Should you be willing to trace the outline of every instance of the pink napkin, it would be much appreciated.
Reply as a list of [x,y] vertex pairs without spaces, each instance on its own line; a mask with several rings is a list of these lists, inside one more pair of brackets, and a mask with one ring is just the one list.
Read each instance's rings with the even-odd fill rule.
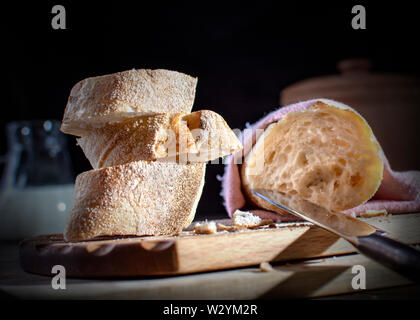
[[[345,211],[345,213],[358,215],[370,210],[381,210],[385,209],[388,213],[394,214],[420,211],[420,171],[416,171],[396,172],[392,170],[386,157],[382,152],[382,156],[384,163],[384,170],[382,183],[373,198],[366,203],[354,208]],[[247,154],[255,143],[257,134],[262,132],[268,125],[279,120],[289,112],[305,110],[317,101],[322,101],[328,104],[346,106],[338,102],[326,99],[314,99],[283,107],[270,113],[250,127],[251,130],[244,130],[241,138],[244,146],[242,152],[232,155],[227,159],[227,163],[222,181],[222,190],[221,194],[224,199],[224,205],[230,217],[238,209],[242,209],[246,204],[246,199],[241,188],[241,179],[237,160],[243,155]],[[294,221],[299,220],[295,217],[290,215],[283,215],[255,207],[249,211],[265,219],[269,218],[278,221]]]

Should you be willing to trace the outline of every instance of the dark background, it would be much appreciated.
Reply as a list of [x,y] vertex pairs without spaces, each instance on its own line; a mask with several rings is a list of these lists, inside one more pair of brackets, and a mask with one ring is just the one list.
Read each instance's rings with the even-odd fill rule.
[[[373,61],[373,70],[380,72],[395,72],[414,75],[420,75],[418,40],[419,29],[418,13],[413,2],[388,4],[383,2],[367,3],[362,1],[329,3],[317,1],[310,3],[293,1],[276,4],[260,1],[252,3],[203,1],[183,2],[136,1],[88,2],[42,2],[28,3],[20,2],[15,5],[2,6],[2,30],[3,74],[1,131],[10,120],[39,119],[61,119],[71,87],[78,81],[84,78],[135,68],[162,68],[180,71],[199,78],[195,102],[193,110],[211,109],[221,114],[232,128],[244,128],[246,122],[254,122],[266,113],[278,107],[280,90],[289,85],[305,78],[336,73],[336,64],[341,58],[366,57]],[[215,176],[223,174],[223,165],[207,165],[206,185],[196,214],[198,218],[225,214],[220,194],[220,183]],[[75,175],[91,168],[72,137],[68,137]],[[51,8],[56,4],[64,4],[67,14],[67,30],[52,30],[51,25]],[[357,4],[364,4],[367,14],[367,30],[353,30],[351,26],[351,8]],[[6,152],[6,141],[3,133],[0,142],[0,153]]]

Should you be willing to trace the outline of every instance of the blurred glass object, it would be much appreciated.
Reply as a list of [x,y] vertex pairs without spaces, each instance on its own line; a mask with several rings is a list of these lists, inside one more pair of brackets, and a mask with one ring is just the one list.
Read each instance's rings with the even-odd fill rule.
[[67,141],[65,135],[59,131],[60,123],[54,120],[47,120],[43,121],[22,121],[7,123],[6,128],[8,147],[7,154],[1,157],[3,167],[0,188],[0,240],[17,240],[41,234],[62,233],[66,223],[67,215],[73,203],[74,185],[74,176],[72,170],[70,156],[67,147]]

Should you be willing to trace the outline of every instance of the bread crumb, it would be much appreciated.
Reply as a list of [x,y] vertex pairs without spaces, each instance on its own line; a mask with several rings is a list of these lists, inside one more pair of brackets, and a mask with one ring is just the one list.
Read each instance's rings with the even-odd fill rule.
[[385,215],[386,216],[388,214],[386,209],[381,209],[383,210],[368,210],[365,212],[360,214],[361,217],[366,218],[374,217],[379,216]]
[[240,228],[236,226],[227,226],[223,224],[219,223],[217,223],[217,228],[221,230],[222,231],[224,231],[233,232],[238,230],[242,228]]
[[269,262],[261,262],[259,267],[262,272],[271,272],[275,271],[275,270]]
[[208,222],[207,220],[204,222],[197,222],[194,226],[194,232],[198,234],[213,234],[217,232],[217,227],[215,222],[213,221]]
[[236,210],[233,215],[233,221],[234,225],[240,227],[253,228],[269,224],[273,224],[273,220],[269,219],[264,219],[264,220],[248,211],[244,211]]
[[221,223],[217,223],[218,230],[221,231],[235,232],[236,231],[243,231],[248,230],[248,228],[243,226],[229,225],[225,225]]

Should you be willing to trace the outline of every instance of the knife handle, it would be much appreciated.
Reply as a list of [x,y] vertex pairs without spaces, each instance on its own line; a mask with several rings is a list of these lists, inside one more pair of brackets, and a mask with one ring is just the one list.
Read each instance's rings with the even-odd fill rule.
[[413,281],[420,282],[420,251],[417,250],[410,246],[384,236],[377,232],[367,236],[357,237],[357,243],[352,243],[355,245],[359,252],[386,266]]

